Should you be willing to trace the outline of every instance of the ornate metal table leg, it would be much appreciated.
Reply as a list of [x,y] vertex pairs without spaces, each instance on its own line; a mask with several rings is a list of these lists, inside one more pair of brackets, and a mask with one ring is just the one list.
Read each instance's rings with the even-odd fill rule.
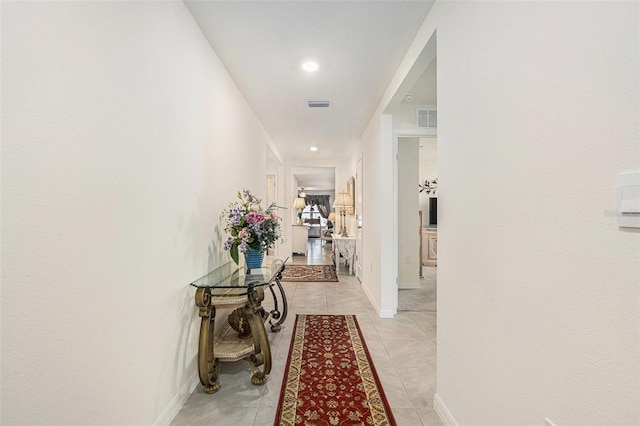
[[[270,345],[266,333],[263,319],[260,313],[262,309],[260,302],[264,299],[264,291],[262,287],[254,287],[249,290],[248,297],[248,302],[245,308],[246,316],[250,326],[254,344],[254,353],[250,356],[249,361],[253,375],[251,380],[253,385],[261,385],[265,383],[271,370],[271,358]],[[261,365],[263,367],[261,372],[260,370]]]
[[286,295],[282,286],[280,282],[281,274],[280,272],[276,277],[275,280],[280,292],[282,300],[282,313],[277,310],[278,308],[276,296],[273,290],[273,284],[269,287],[273,296],[275,305],[275,309],[272,313],[272,318],[278,320],[274,325],[270,319],[269,323],[271,326],[271,332],[280,332],[283,323],[287,317],[288,307]]
[[216,393],[220,388],[220,384],[218,380],[219,372],[219,360],[214,357],[214,336],[215,308],[211,303],[211,293],[209,288],[200,288],[196,291],[195,300],[196,306],[199,306],[199,316],[202,317],[201,324],[199,342],[198,365],[199,377],[206,393]]

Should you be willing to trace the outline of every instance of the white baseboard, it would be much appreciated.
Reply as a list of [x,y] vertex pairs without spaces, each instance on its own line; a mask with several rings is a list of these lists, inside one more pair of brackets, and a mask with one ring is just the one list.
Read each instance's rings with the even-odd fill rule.
[[189,379],[159,417],[154,424],[154,426],[168,426],[180,410],[200,381],[197,372],[189,378]]
[[370,302],[374,307],[377,312],[379,312],[380,308],[377,304],[375,300],[369,290],[367,286],[363,283],[361,283],[362,288],[365,293],[365,294]]
[[374,308],[376,312],[380,318],[394,318],[397,313],[397,310],[391,310],[387,309],[383,310],[376,302],[374,298],[365,284],[361,283],[364,292],[370,302]]
[[434,408],[436,412],[442,421],[444,425],[449,426],[458,426],[458,424],[451,413],[446,406],[438,394],[437,392],[434,396]]
[[398,283],[398,288],[399,290],[410,289],[420,289],[421,287],[420,283]]
[[379,317],[382,318],[394,318],[397,312],[393,310],[380,310],[379,313]]

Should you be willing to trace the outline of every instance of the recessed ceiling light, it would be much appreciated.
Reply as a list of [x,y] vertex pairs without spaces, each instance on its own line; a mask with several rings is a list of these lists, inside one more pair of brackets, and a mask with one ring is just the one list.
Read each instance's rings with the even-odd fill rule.
[[302,66],[302,67],[305,71],[312,72],[316,71],[319,67],[318,63],[313,61],[306,61]]
[[318,150],[318,148],[314,146],[312,146],[311,148],[310,146],[310,151],[314,151],[314,152]]

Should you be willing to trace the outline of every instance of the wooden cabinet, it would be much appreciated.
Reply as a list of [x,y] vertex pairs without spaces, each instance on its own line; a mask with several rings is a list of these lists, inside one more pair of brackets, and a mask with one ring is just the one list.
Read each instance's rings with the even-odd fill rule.
[[428,228],[423,228],[422,235],[423,241],[422,264],[426,266],[437,266],[437,227],[430,227]]
[[307,247],[307,238],[308,238],[306,225],[292,225],[292,252],[306,255]]

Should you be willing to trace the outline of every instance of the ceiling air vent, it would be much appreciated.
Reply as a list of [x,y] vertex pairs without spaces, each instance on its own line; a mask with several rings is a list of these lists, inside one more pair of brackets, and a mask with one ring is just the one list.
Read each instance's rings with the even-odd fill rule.
[[307,100],[307,104],[309,108],[326,108],[330,106],[330,101],[328,100]]
[[416,108],[416,126],[419,128],[437,128],[437,109],[433,108]]

